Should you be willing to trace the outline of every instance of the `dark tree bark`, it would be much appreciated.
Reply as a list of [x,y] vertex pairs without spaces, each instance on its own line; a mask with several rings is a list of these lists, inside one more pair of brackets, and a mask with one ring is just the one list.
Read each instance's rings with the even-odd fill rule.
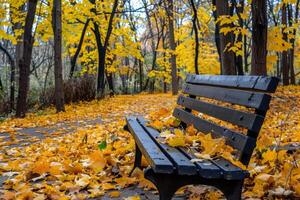
[[[288,55],[288,51],[283,51],[281,57],[281,63],[282,73],[283,81],[283,85],[289,85],[289,72]],[[288,38],[287,33],[284,32],[284,30],[287,26],[287,6],[288,5],[284,4],[282,6],[282,24],[284,27],[282,31],[283,36],[283,40],[287,42],[288,42]]]
[[[151,46],[152,54],[152,65],[151,70],[155,70],[156,68],[157,53],[157,49],[159,42],[159,33],[158,34],[157,44],[155,44],[155,38],[153,30],[153,28],[150,15],[148,8],[148,5],[146,0],[142,0],[143,4],[144,7],[147,20],[147,24],[150,35]],[[149,92],[152,93],[154,92],[155,78],[152,78],[150,81],[150,83]],[[157,32],[159,32],[158,29],[158,26],[156,26]]]
[[[135,33],[134,38],[134,40],[136,43],[139,42],[137,35],[137,29],[132,10],[133,10],[131,3],[131,1],[128,1],[129,11],[129,15],[127,15],[129,22],[130,27],[133,32]],[[144,79],[143,75],[144,71],[143,67],[143,63],[142,61],[135,58],[135,63],[137,63],[138,71],[138,77],[139,92],[142,92],[143,90],[143,79]],[[142,55],[143,54],[141,49],[139,46],[138,48]]]
[[252,9],[252,24],[253,28],[252,33],[252,53],[251,74],[254,75],[266,75],[267,73],[266,63],[267,51],[267,32],[268,28],[267,9],[267,1],[265,0],[253,0],[251,5]]
[[[233,5],[235,6],[236,12],[239,18],[238,23],[239,21],[239,25],[242,29],[244,26],[244,21],[241,15],[244,11],[244,0],[240,0],[239,2],[239,6],[236,1],[237,0],[233,0]],[[235,55],[236,69],[238,75],[244,75],[243,64],[243,57],[240,55]],[[243,35],[241,34],[240,33],[236,39],[236,43],[237,42],[243,43]],[[247,56],[245,55],[244,55],[245,57]],[[246,41],[245,42],[246,44]]]
[[[97,94],[98,98],[103,98],[105,95],[105,64],[106,54],[109,43],[110,38],[113,28],[113,24],[114,16],[115,16],[118,5],[118,0],[115,0],[113,5],[112,12],[111,12],[108,24],[106,35],[103,43],[102,44],[100,30],[99,31],[99,26],[96,21],[95,23],[94,21],[94,29],[93,31],[95,35],[97,45],[98,53],[98,70],[97,89]],[[92,3],[95,4],[95,0],[91,0]]]
[[143,76],[144,71],[143,73],[144,70],[143,69],[143,64],[141,60],[140,59],[138,63],[139,69],[139,88],[141,93],[143,90],[143,78],[144,80]]
[[21,60],[19,62],[19,69],[20,73],[19,78],[19,86],[17,102],[16,117],[17,117],[21,118],[26,116],[25,115],[27,110],[27,95],[29,88],[29,76],[30,68],[32,53],[34,39],[32,35],[32,29],[36,11],[37,1],[39,0],[29,0],[28,3],[28,9],[27,14],[25,20],[24,30],[24,34],[23,49],[24,49]]
[[166,9],[168,20],[168,25],[169,43],[170,49],[172,50],[172,54],[170,59],[171,67],[172,85],[172,93],[173,95],[177,95],[178,93],[178,78],[177,74],[176,57],[174,53],[176,49],[175,35],[174,30],[174,13],[173,9],[174,5],[173,4],[173,0],[167,0],[169,1],[164,1],[166,4]]
[[0,90],[2,93],[3,89],[3,85],[1,77],[0,78]]
[[[227,51],[226,48],[228,44],[233,44],[234,40],[234,36],[233,33],[228,33],[225,35],[224,33],[220,33],[219,38],[220,36],[220,49],[221,61],[222,71],[221,69],[222,74],[229,75],[236,75],[235,56],[234,52],[230,51]],[[232,9],[229,5],[229,4],[228,0],[216,0],[216,10],[217,18],[224,16],[227,16],[232,15]],[[231,26],[229,25],[225,25],[221,27],[220,28],[220,29],[224,27]]]
[[199,74],[198,64],[199,52],[199,41],[198,24],[198,19],[197,10],[194,0],[190,0],[190,2],[193,12],[193,17],[192,21],[193,25],[193,29],[195,36],[194,34],[195,44],[195,58],[194,63],[195,73],[198,74]]
[[52,19],[52,23],[54,35],[54,61],[55,89],[55,102],[56,110],[57,112],[61,112],[65,111],[64,104],[63,78],[62,71],[62,15],[61,0],[54,0],[53,3]]
[[[12,56],[7,50],[8,49],[4,48],[0,43],[0,50],[4,52],[4,53],[7,57],[10,63],[11,68],[10,81],[10,110],[11,112],[14,108],[14,104],[15,96],[14,97],[15,89],[15,62]],[[3,87],[1,79],[0,80],[0,90],[3,90]]]
[[[17,44],[15,46],[15,54],[14,67],[13,65],[11,69],[10,82],[10,111],[14,110],[15,108],[15,96],[16,78],[16,66],[19,66],[19,60],[21,59],[23,52],[23,45],[22,41],[24,36],[24,32],[20,35],[16,36],[16,31],[22,29],[22,23],[20,22],[14,23],[12,19],[11,18],[11,22],[13,25],[12,27],[14,35],[15,35],[17,40]],[[23,4],[18,8],[19,10],[19,12],[25,12],[25,5]]]
[[[215,32],[214,37],[218,53],[219,57],[220,66],[221,70],[221,75],[222,73],[222,68],[221,55],[220,39],[220,28],[219,23],[215,23]],[[213,15],[216,22],[218,18],[218,17],[216,9],[214,9],[213,11]],[[215,8],[216,6],[216,0],[212,0],[212,3]]]
[[76,63],[78,57],[80,53],[84,39],[85,34],[88,27],[88,26],[90,19],[86,19],[88,20],[86,21],[81,34],[80,40],[75,53],[73,57],[71,59],[71,67],[69,77],[72,78],[75,71]]
[[[289,60],[290,78],[290,83],[294,85],[296,84],[295,72],[294,67],[295,47],[295,38],[291,38],[290,41],[291,45],[292,43],[292,48],[290,49],[288,53],[289,53]],[[299,10],[300,0],[297,0],[297,2],[295,8],[294,23],[298,23],[299,14]],[[293,10],[291,4],[288,8],[289,27],[293,25]],[[296,37],[297,31],[298,30],[294,29],[293,34],[294,37]]]

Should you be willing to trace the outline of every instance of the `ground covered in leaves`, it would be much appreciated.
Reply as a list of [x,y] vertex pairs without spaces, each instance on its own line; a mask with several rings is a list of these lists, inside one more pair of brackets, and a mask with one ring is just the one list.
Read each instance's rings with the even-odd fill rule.
[[[110,198],[119,198],[121,189],[136,185],[145,190],[154,189],[153,185],[144,179],[142,171],[136,170],[132,177],[127,176],[132,167],[134,156],[134,141],[128,132],[122,130],[125,123],[124,117],[131,114],[147,116],[153,126],[161,128],[170,122],[172,110],[176,105],[176,98],[168,94],[155,94],[151,95],[119,96],[99,101],[67,105],[65,113],[56,114],[53,108],[30,114],[24,119],[8,119],[0,124],[0,176],[11,177],[0,187],[0,199],[76,199],[99,198],[106,194]],[[255,152],[248,168],[252,176],[246,180],[243,194],[243,198],[267,198],[271,199],[290,198],[300,198],[300,155],[298,150],[300,139],[300,87],[290,86],[292,87],[279,88],[273,99],[270,110],[260,135]],[[187,138],[178,128],[173,134],[164,129],[162,135],[166,138],[166,142],[174,146],[187,146],[195,144],[194,140],[199,140],[204,147],[203,152],[199,152],[198,158],[204,157],[209,159],[208,155],[212,155],[211,148],[218,152],[224,143],[194,132],[191,126],[189,133],[194,133]],[[189,195],[189,199],[213,199],[222,198],[221,194],[208,188],[198,187],[190,187],[181,191]],[[42,140],[22,137],[20,130],[39,127],[54,129],[50,135],[47,131],[40,130],[38,134],[45,135]],[[231,149],[227,149],[220,155],[229,159],[228,153]],[[132,200],[142,198],[138,195],[124,197]],[[66,129],[71,130],[72,134],[66,134]]]

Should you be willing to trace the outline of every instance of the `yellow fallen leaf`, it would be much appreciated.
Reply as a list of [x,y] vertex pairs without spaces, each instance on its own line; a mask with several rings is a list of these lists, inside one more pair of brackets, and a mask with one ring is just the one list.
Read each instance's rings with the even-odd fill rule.
[[293,187],[295,191],[297,196],[300,197],[300,183],[297,184],[293,186]]
[[37,161],[38,162],[33,163],[33,167],[32,165],[31,171],[34,173],[40,174],[41,175],[49,171],[50,169],[50,164],[46,159],[42,158]]
[[82,188],[86,187],[90,182],[91,177],[85,174],[81,174],[81,177],[75,180],[76,185]]
[[90,166],[94,171],[94,172],[98,173],[102,171],[106,165],[107,161],[102,152],[98,150],[95,151],[89,155],[91,161],[91,165]]
[[17,195],[13,192],[9,191],[4,191],[4,192],[0,197],[0,199],[7,200],[11,200],[15,199],[15,195]]
[[102,189],[105,190],[111,190],[116,188],[116,186],[110,183],[105,183],[101,184]]
[[183,130],[177,129],[175,129],[174,132],[175,135],[171,137],[168,137],[166,142],[168,142],[166,143],[173,147],[183,147],[187,144],[185,142],[185,137],[182,131]]
[[173,136],[175,137],[171,137],[167,139],[167,144],[168,144],[172,147],[183,147],[187,144],[185,144],[185,139],[183,137],[179,137]]
[[163,122],[159,121],[160,120],[155,120],[155,121],[150,123],[149,125],[154,128],[158,130],[162,130],[164,126]]
[[113,191],[109,193],[109,196],[112,198],[116,198],[120,197],[120,192],[118,191]]
[[141,200],[140,196],[129,196],[131,197],[124,198],[124,200]]
[[274,162],[277,157],[277,155],[276,151],[271,150],[267,150],[262,156],[263,158],[262,162],[263,164],[268,162],[269,163],[273,166],[276,164]]

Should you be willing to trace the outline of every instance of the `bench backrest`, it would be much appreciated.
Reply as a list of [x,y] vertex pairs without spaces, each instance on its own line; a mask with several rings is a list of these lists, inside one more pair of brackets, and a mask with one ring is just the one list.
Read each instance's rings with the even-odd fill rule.
[[[211,133],[215,137],[223,137],[226,139],[226,143],[236,149],[237,155],[239,159],[243,164],[248,165],[249,162],[254,149],[256,145],[256,141],[270,103],[271,97],[269,93],[274,93],[280,80],[276,77],[256,76],[232,76],[222,75],[218,76],[210,75],[187,75],[186,83],[182,90],[188,96],[180,95],[178,99],[178,104],[184,108],[176,108],[173,113],[174,116],[181,120],[184,125],[194,125],[195,128],[204,133]],[[232,124],[242,128],[247,129],[247,135],[219,125],[215,122],[209,121],[202,118],[201,115],[195,115],[191,112],[192,110]],[[217,101],[229,103],[253,109],[253,111],[237,109],[235,109],[231,106],[224,106],[215,102]],[[214,103],[205,101],[205,99],[213,99]]]

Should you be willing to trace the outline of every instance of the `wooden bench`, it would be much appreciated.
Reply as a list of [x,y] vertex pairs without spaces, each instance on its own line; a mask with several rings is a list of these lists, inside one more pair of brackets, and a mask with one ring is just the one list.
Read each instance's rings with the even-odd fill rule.
[[[228,76],[188,75],[183,90],[184,95],[180,95],[178,99],[178,104],[180,107],[174,110],[173,115],[181,121],[181,125],[184,129],[189,125],[193,125],[195,128],[204,133],[210,133],[215,137],[224,137],[227,144],[236,149],[236,156],[244,165],[248,165],[254,149],[256,145],[256,141],[270,103],[271,97],[268,93],[274,93],[277,87],[279,80],[274,77],[252,76]],[[200,184],[213,186],[221,190],[227,199],[234,200],[240,199],[244,180],[249,176],[249,172],[238,167],[223,158],[219,158],[211,160],[205,160],[197,162],[190,162],[196,156],[182,148],[174,148],[164,144],[160,143],[156,140],[160,134],[157,130],[146,126],[145,120],[141,117],[130,116],[126,118],[127,122],[125,129],[131,132],[136,142],[136,147],[134,168],[141,166],[142,154],[150,165],[144,172],[145,178],[153,182],[159,192],[160,200],[170,200],[176,191],[183,186],[193,184]],[[246,134],[237,132],[192,114],[192,110],[202,113],[223,121],[230,123],[247,130]],[[225,107],[212,103],[208,103],[204,98],[246,107],[252,108],[253,112],[234,109],[230,106]]]

